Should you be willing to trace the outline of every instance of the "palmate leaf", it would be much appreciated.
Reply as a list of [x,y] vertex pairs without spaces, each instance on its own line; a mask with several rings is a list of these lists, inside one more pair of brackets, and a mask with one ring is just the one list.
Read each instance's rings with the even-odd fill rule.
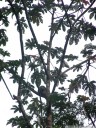
[[58,34],[58,31],[61,30],[61,27],[63,31],[66,31],[66,29],[65,25],[68,24],[67,21],[63,21],[63,18],[59,18],[61,19],[55,21],[52,25],[53,26],[49,26],[49,30],[50,30],[54,33]]
[[[12,127],[17,126],[17,128],[26,128],[27,126],[26,122],[24,121],[24,117],[22,116],[17,116],[13,118],[12,117],[9,121],[8,119],[7,125],[11,123],[12,125]],[[29,119],[30,121],[30,117],[28,117]]]
[[33,98],[33,100],[31,100],[31,104],[28,105],[27,110],[31,111],[30,112],[30,114],[35,113],[40,109],[39,106],[39,102],[38,98]]
[[93,50],[92,49],[90,50],[85,49],[81,51],[81,55],[82,53],[84,58],[85,57],[89,56],[93,54]]
[[7,30],[3,29],[0,29],[0,47],[1,45],[5,46],[7,41],[8,41],[8,36],[7,38],[5,31]]
[[89,97],[87,97],[83,95],[78,95],[77,98],[78,101],[84,102],[89,100]]
[[48,49],[48,46],[42,44],[40,45],[39,43],[38,48],[42,51],[42,55],[45,55],[43,54],[47,53]]
[[[96,34],[96,27],[91,23],[85,22],[82,18],[82,20],[77,22],[75,27],[73,28],[72,29],[71,35],[69,40],[69,44],[72,45],[75,41],[75,44],[78,44],[79,40],[83,37],[81,36],[84,35],[84,39],[87,40],[89,38],[91,41],[95,39],[94,38]],[[69,33],[69,30],[68,31]]]
[[71,54],[69,55],[65,55],[65,58],[69,61],[73,61],[79,58],[78,57],[78,56]]
[[32,37],[31,39],[27,39],[25,44],[26,48],[26,49],[30,49],[31,50],[36,47],[36,43],[34,39]]
[[[81,25],[82,24],[78,23],[77,22],[76,27],[73,28],[71,34],[69,41],[69,44],[72,45],[74,43],[77,45],[79,41],[82,37],[81,28],[80,30]],[[69,31],[69,30],[68,29],[68,31]]]
[[73,68],[73,73],[75,71],[79,72],[78,71],[82,70],[83,65],[82,67],[82,65],[77,65]]
[[17,69],[20,65],[21,67],[21,60],[11,60],[7,62],[8,66],[12,68],[13,67],[17,67]]
[[89,17],[91,20],[93,18],[95,14],[93,13],[91,13]]
[[77,94],[80,88],[81,89],[83,83],[87,82],[88,81],[85,75],[80,75],[82,74],[78,75],[77,76],[74,80],[70,80],[69,82],[71,82],[69,86],[69,91],[71,92],[75,91]]
[[42,81],[45,83],[46,78],[45,74],[43,70],[39,71],[37,68],[35,71],[31,76],[31,81],[34,85],[34,82],[38,88],[40,86]]
[[10,53],[8,51],[4,51],[1,47],[0,49],[0,55],[4,56],[2,57],[9,56],[10,56]]
[[[62,128],[67,125],[74,125],[72,124],[76,125],[77,123],[77,126],[79,122],[77,118],[76,119],[77,113],[76,112],[77,108],[76,107],[77,105],[72,103],[68,101],[67,103],[66,99],[67,100],[67,96],[65,99],[65,96],[63,95],[61,96],[56,99],[55,100],[56,104],[54,104],[54,102],[52,102],[53,104],[53,118],[54,122],[53,126],[56,127],[54,126],[59,126],[57,128],[59,127]],[[57,94],[55,98],[58,96]],[[65,109],[68,108],[67,110]],[[60,114],[63,113],[62,115]],[[56,105],[56,108],[55,106]]]
[[87,57],[92,55],[96,50],[96,45],[94,45],[91,43],[85,45],[83,51],[82,49],[81,54],[83,54],[83,57]]
[[92,26],[92,23],[89,23],[87,22],[83,24],[82,27],[82,32],[84,35],[84,39],[87,40],[88,36],[91,41],[94,40],[94,36],[96,35],[96,28],[93,24]]
[[[20,24],[22,31],[23,34],[25,32],[25,28],[26,30],[28,26],[24,17],[20,17],[22,18],[18,21],[20,21]],[[18,33],[19,31],[19,29],[18,22],[17,22],[14,24],[18,26],[17,27]]]
[[37,5],[33,5],[33,8],[32,9],[28,11],[28,13],[30,17],[30,19],[32,22],[37,24],[37,26],[41,23],[43,23],[43,18],[41,13],[44,13],[43,7],[42,9],[41,6]]
[[36,23],[37,25],[37,26],[41,23],[43,23],[43,21],[42,17],[40,13],[36,14],[37,15],[34,14],[32,18],[33,23]]
[[14,106],[10,109],[15,111],[13,112],[15,113],[19,111],[19,107],[15,105],[12,105]]
[[[0,72],[7,70],[5,69],[9,67],[9,66],[6,61],[5,63],[4,61],[0,59]],[[1,77],[1,76],[0,75],[0,77]]]
[[96,21],[96,7],[94,7],[90,9],[89,12],[90,13],[89,17],[91,20],[93,17]]
[[0,9],[0,20],[2,23],[0,24],[2,24],[6,27],[10,26],[9,25],[8,17],[6,16],[8,16],[10,12],[8,8],[9,7],[3,7],[1,8]]
[[95,95],[96,93],[96,81],[92,81],[88,82],[88,81],[84,83],[83,84],[82,88],[87,92],[89,93],[89,96]]

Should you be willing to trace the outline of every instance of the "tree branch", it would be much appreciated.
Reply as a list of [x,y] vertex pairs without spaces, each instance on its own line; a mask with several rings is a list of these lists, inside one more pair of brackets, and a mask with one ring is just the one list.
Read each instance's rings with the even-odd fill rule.
[[51,30],[50,35],[49,46],[48,51],[47,64],[47,70],[49,77],[49,79],[47,79],[46,86],[46,87],[48,91],[47,94],[48,92],[47,105],[47,111],[46,115],[47,115],[46,121],[47,123],[47,127],[50,128],[52,127],[52,118],[51,107],[51,103],[49,98],[50,92],[50,60],[51,50],[53,37],[52,34],[53,36],[53,31],[54,31],[52,27],[53,27],[54,19],[54,8],[53,11],[51,19]]
[[18,96],[21,96],[21,87],[22,81],[24,77],[25,66],[24,53],[23,39],[22,34],[21,24],[19,18],[19,12],[16,12],[14,6],[15,5],[13,5],[11,0],[7,0],[9,3],[13,12],[15,15],[18,25],[19,32],[20,40],[21,51],[22,61],[21,65],[22,69],[21,74],[21,78],[19,82],[18,92]]
[[[68,21],[69,22],[70,22],[68,16],[67,11],[68,13],[68,11],[72,5],[74,1],[75,0],[72,0],[72,1],[69,6],[67,10],[66,10],[63,2],[63,6],[65,13],[62,18],[57,28],[53,34],[52,37],[53,39],[57,31],[60,27],[63,22],[63,20],[65,16],[66,15],[67,15]],[[61,5],[62,5],[62,4],[61,3]],[[70,23],[70,25],[71,25],[71,24]]]
[[[62,56],[62,57],[59,69],[57,75],[53,88],[52,93],[54,92],[56,87],[58,84],[58,79],[62,69],[64,61],[65,54],[67,49],[69,39],[71,35],[72,27],[72,25],[70,21],[69,17],[67,13],[68,9],[67,11],[64,4],[64,2],[65,1],[61,0],[62,2],[62,3],[65,13],[63,17],[64,18],[65,15],[69,23],[70,27],[70,29],[67,37],[66,40],[63,51]],[[73,2],[72,0],[72,3],[69,5],[71,6]],[[61,20],[63,21],[63,19]],[[61,23],[62,23],[62,22],[61,21]]]
[[53,32],[54,30],[52,28],[54,20],[54,9],[53,11],[51,21],[51,27],[50,38],[49,43],[48,47],[49,45],[48,50],[47,63],[47,70],[49,77],[49,79],[47,79],[47,85],[46,86],[49,91],[50,91],[49,87],[50,89],[50,60],[51,50],[53,37],[52,34],[53,36]]
[[30,22],[30,21],[27,10],[24,0],[21,0],[24,7],[25,12],[27,21],[28,21],[28,24],[32,35],[34,39],[39,53],[40,57],[41,60],[45,71],[45,73],[48,79],[49,79],[48,73],[46,67],[46,65],[42,56],[41,52],[39,48],[37,39],[32,26]]
[[95,0],[93,0],[89,6],[85,11],[80,14],[80,16],[78,16],[78,17],[75,21],[72,26],[74,26],[79,19],[90,9],[95,2]]
[[17,100],[17,101],[19,105],[20,110],[26,122],[26,124],[28,128],[32,128],[32,127],[29,120],[28,115],[26,113],[22,104],[22,102],[19,97],[18,97],[14,95],[14,99]]
[[[66,40],[63,51],[62,56],[62,57],[60,65],[58,72],[58,74],[55,81],[53,88],[52,93],[54,92],[56,87],[57,87],[58,83],[58,78],[60,74],[62,69],[65,56],[65,55],[67,48],[69,40],[69,39],[71,35],[72,28],[71,27],[67,36]],[[92,1],[92,2],[86,10],[80,15],[72,25],[73,28],[75,24],[87,11],[88,11],[93,4],[94,4],[95,0]]]
[[71,29],[72,25],[72,24],[70,20],[67,12],[69,11],[67,10],[66,9],[64,3],[64,2],[65,1],[61,0],[63,6],[64,12],[65,10],[65,15],[70,26]]
[[0,75],[1,77],[5,85],[5,86],[11,97],[13,100],[13,97],[5,81],[1,73]]
[[94,59],[96,56],[96,54],[83,61],[75,65],[74,65],[63,72],[64,74],[69,71],[75,68],[76,67],[81,65],[91,60],[95,60]]
[[[35,89],[31,87],[32,85],[31,84],[26,82],[23,80],[22,82],[23,86],[24,84],[27,90],[27,88],[35,94],[39,96],[38,92],[34,90]],[[10,72],[8,73],[14,74],[12,77],[16,80],[17,80],[17,84],[18,82],[18,81],[20,78],[20,76],[15,73],[14,70],[11,69],[11,71],[9,68],[5,68]],[[16,78],[17,78],[18,79],[16,79]]]

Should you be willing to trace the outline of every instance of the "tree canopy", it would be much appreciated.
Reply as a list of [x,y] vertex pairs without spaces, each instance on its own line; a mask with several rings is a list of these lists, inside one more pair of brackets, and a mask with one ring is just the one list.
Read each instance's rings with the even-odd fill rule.
[[[0,9],[0,57],[0,81],[3,81],[12,100],[16,100],[16,104],[10,108],[18,115],[8,120],[7,125],[10,124],[14,127],[21,128],[65,128],[68,126],[74,126],[83,127],[84,125],[96,127],[95,123],[96,121],[96,82],[95,78],[96,68],[95,64],[96,62],[96,46],[95,42],[96,30],[95,24],[96,20],[96,6],[95,8],[96,0],[32,0],[0,0],[0,3],[5,3]],[[8,35],[8,29],[13,21],[14,27],[18,33],[19,42],[16,38],[13,42],[17,41],[17,46],[21,45],[20,46],[21,57],[17,59],[12,59],[10,51],[4,49],[10,41]],[[4,77],[7,73],[10,79],[9,80],[18,85],[17,95],[12,94],[9,88],[10,85],[6,82],[6,78]]]

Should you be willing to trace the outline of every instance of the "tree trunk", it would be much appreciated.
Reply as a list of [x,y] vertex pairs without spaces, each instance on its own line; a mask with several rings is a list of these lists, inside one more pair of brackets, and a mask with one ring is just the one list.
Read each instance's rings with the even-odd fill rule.
[[52,128],[52,118],[51,107],[51,103],[48,99],[47,104],[47,113],[46,126],[47,124],[46,128]]

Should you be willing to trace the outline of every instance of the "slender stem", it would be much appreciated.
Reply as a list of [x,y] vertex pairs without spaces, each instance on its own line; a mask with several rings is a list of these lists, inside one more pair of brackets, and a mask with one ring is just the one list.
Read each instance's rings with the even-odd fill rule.
[[8,86],[5,81],[1,73],[0,75],[1,77],[5,85],[5,86],[11,97],[13,100],[13,97],[10,90],[9,90]]
[[45,73],[47,77],[48,78],[49,78],[48,73],[46,67],[46,65],[42,56],[38,43],[37,39],[32,26],[30,22],[29,15],[27,11],[26,5],[24,1],[25,0],[21,0],[24,7],[25,12],[27,21],[28,21],[28,24],[32,35],[34,39],[39,53],[40,57],[41,60],[45,71]]
[[22,81],[24,77],[25,65],[24,55],[24,51],[23,38],[22,33],[21,24],[19,18],[19,12],[16,12],[14,6],[15,5],[13,5],[11,0],[7,0],[9,3],[13,12],[15,15],[18,25],[19,33],[20,39],[21,53],[22,59],[21,68],[22,66],[21,77],[19,83],[18,92],[18,96],[21,96],[21,87]]
[[[71,27],[67,36],[66,40],[63,51],[62,56],[61,62],[60,65],[58,72],[58,74],[55,81],[53,88],[52,93],[54,92],[56,87],[57,87],[58,83],[58,79],[62,69],[65,56],[65,55],[67,48],[69,40],[71,35],[72,29],[79,19],[90,9],[93,4],[94,4],[95,0],[92,1],[92,2],[86,10],[78,17],[72,25],[72,27]],[[66,11],[65,14],[67,14]],[[68,17],[68,15],[66,15],[67,17]],[[68,21],[70,21],[69,19]],[[64,5],[63,4],[63,6],[64,6]],[[70,24],[70,23],[69,22],[69,24]],[[68,19],[68,18],[67,18],[67,19]]]
[[[47,64],[47,70],[49,77],[49,78],[48,80],[47,78],[46,87],[48,91],[48,95],[50,95],[50,59],[51,51],[53,36],[52,38],[53,32],[54,31],[52,27],[53,27],[54,19],[54,9],[53,11],[51,21],[51,30],[50,34],[49,47],[48,51]],[[52,127],[52,118],[51,107],[51,103],[49,98],[48,96],[47,103],[47,127],[50,128]]]
[[85,63],[88,62],[88,61],[93,59],[93,61],[96,56],[96,54],[83,61],[75,65],[74,65],[63,72],[64,73],[65,73],[75,68],[76,67]]
[[16,99],[19,105],[20,110],[26,122],[26,124],[28,128],[32,128],[32,127],[29,120],[28,116],[25,112],[24,108],[22,104],[22,102],[18,96],[17,98],[14,94],[14,99]]
[[75,21],[72,26],[74,26],[81,17],[90,9],[95,2],[95,0],[93,0],[89,6],[85,11],[81,13]]

